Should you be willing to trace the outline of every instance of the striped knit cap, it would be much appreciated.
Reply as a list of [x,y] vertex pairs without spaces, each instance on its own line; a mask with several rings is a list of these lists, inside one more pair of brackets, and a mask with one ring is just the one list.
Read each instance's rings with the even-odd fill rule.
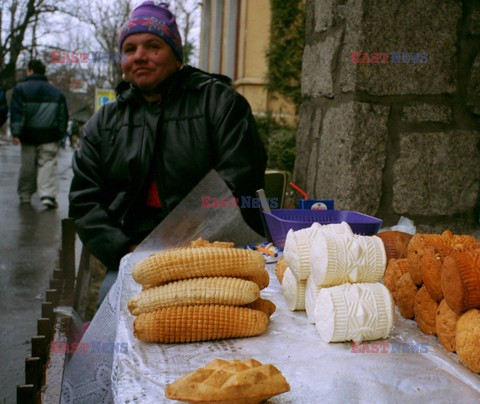
[[129,35],[139,33],[149,33],[158,36],[164,40],[170,45],[179,61],[183,62],[183,50],[181,37],[176,22],[175,17],[168,9],[168,4],[159,2],[158,6],[156,1],[147,0],[133,10],[130,16],[121,29],[118,36],[118,43],[120,51],[125,38]]

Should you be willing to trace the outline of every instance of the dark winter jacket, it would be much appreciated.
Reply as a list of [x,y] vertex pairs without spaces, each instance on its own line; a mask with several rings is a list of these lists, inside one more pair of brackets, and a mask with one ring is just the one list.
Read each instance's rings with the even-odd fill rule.
[[[120,260],[130,245],[140,242],[194,187],[211,169],[215,169],[225,181],[236,197],[255,196],[255,190],[262,188],[266,163],[266,155],[259,137],[248,101],[217,76],[186,66],[167,80],[162,86],[162,102],[158,105],[151,105],[142,98],[138,91],[126,83],[121,83],[117,89],[117,100],[102,107],[84,126],[82,143],[75,154],[73,163],[74,177],[71,185],[69,215],[76,219],[77,229],[83,244],[110,269],[117,269]],[[154,177],[162,205],[161,214],[146,215],[144,203],[145,191]],[[261,231],[259,209],[249,209],[242,214],[251,226]]]
[[8,113],[8,109],[5,92],[1,87],[0,89],[0,127],[4,124],[7,119]]
[[46,76],[38,74],[34,74],[27,77],[24,81],[17,85],[13,92],[10,107],[10,123],[12,136],[17,137],[25,144],[36,144],[34,145],[59,141],[65,135],[68,121],[68,114],[65,96],[55,87],[48,83]]

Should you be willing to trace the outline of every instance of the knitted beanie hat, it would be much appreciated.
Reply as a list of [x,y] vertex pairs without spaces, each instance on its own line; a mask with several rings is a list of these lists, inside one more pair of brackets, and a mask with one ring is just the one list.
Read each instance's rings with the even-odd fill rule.
[[158,36],[164,40],[170,45],[179,61],[183,62],[183,50],[181,37],[176,22],[175,17],[168,9],[168,4],[164,3],[159,3],[151,0],[147,0],[133,10],[130,16],[121,29],[118,36],[118,43],[120,50],[126,37],[132,34],[141,33],[149,33]]

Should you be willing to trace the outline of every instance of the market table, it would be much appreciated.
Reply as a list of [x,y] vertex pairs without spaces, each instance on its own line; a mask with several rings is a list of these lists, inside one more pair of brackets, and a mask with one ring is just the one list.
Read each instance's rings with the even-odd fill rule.
[[[391,338],[379,342],[384,343],[377,353],[372,353],[373,345],[362,346],[363,353],[349,343],[323,343],[314,325],[309,323],[304,312],[292,312],[287,309],[280,286],[274,274],[273,264],[266,265],[270,276],[270,285],[261,292],[261,296],[275,303],[277,310],[272,316],[267,332],[257,337],[232,339],[182,344],[159,344],[139,342],[132,334],[134,317],[128,312],[127,301],[141,289],[131,276],[134,264],[157,250],[178,245],[202,235],[210,240],[223,239],[221,232],[225,229],[233,229],[239,246],[244,239],[254,237],[244,228],[235,209],[204,213],[186,204],[171,218],[167,218],[137,250],[122,259],[118,279],[80,342],[89,346],[88,352],[74,354],[66,369],[62,402],[86,402],[151,403],[172,402],[164,397],[165,386],[185,374],[205,365],[213,359],[221,358],[225,360],[254,358],[263,363],[272,363],[281,371],[291,386],[291,391],[271,399],[270,403],[366,402],[370,403],[441,402],[478,403],[480,398],[480,376],[472,373],[460,363],[457,356],[446,351],[435,337],[422,334],[414,321],[403,319],[397,312]],[[420,347],[419,352],[400,353],[398,348]],[[196,196],[210,194],[201,189]]]

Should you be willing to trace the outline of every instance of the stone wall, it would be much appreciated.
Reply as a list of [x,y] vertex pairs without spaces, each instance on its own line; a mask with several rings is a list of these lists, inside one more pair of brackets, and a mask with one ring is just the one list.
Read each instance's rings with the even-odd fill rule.
[[385,226],[395,224],[402,215],[415,221],[418,231],[440,231],[448,227],[457,232],[473,230],[478,224],[480,168],[480,2],[445,0],[427,1],[415,0],[307,0],[306,44],[303,57],[302,90],[303,101],[300,112],[294,180],[313,198],[333,198],[337,208],[364,212],[382,218]]

